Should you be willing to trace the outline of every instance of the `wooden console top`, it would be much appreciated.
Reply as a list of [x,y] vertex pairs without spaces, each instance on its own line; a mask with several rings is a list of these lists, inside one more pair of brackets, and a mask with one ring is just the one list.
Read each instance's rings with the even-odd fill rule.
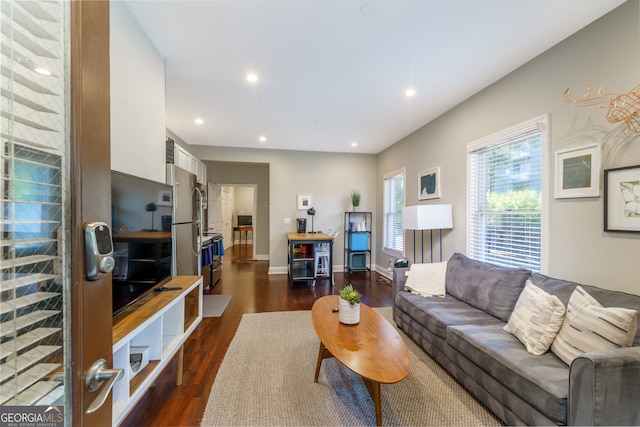
[[[199,280],[203,276],[175,276],[169,281],[163,284],[166,288],[175,287],[183,288],[180,290],[170,290],[158,292],[151,289],[143,294],[142,296],[121,312],[116,315],[113,320],[113,344],[117,343],[127,335],[138,327],[157,312],[187,291],[189,287]],[[158,287],[162,285],[158,284]]]

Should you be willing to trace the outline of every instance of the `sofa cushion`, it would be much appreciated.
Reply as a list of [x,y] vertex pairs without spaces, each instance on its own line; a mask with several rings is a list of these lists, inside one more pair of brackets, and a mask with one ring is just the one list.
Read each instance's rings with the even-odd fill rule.
[[436,296],[444,298],[446,292],[445,287],[446,267],[447,261],[438,263],[412,264],[408,273],[408,278],[405,284],[405,288],[411,292],[426,297]]
[[470,259],[459,253],[454,253],[447,263],[446,284],[446,291],[453,296],[506,322],[530,274],[529,270],[524,269],[508,268]]
[[472,324],[494,324],[503,325],[504,323],[483,311],[473,307],[449,295],[444,298],[425,298],[406,291],[402,291],[397,294],[394,303],[396,310],[400,310],[412,318],[415,322],[423,327],[433,334],[443,339],[445,338],[447,326],[454,325],[471,323]]
[[446,342],[485,372],[532,406],[558,424],[565,425],[567,420],[567,405],[569,368],[551,352],[538,356],[530,354],[514,336],[504,331],[501,324],[485,325],[470,325],[450,326],[447,331]]
[[504,330],[512,334],[522,342],[529,353],[536,355],[541,355],[549,349],[563,323],[565,314],[565,307],[558,297],[549,294],[527,280],[523,291],[518,299],[513,312],[510,317],[508,323],[504,326]]
[[580,354],[595,351],[631,346],[636,333],[637,325],[637,311],[624,308],[612,307],[605,308],[584,290],[581,286],[577,286],[570,299],[568,304],[566,317],[561,329],[552,345],[552,351],[568,365]]

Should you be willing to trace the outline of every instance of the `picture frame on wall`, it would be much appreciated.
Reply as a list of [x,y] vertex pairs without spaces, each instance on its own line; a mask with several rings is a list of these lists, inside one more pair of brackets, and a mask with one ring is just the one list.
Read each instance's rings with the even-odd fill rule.
[[172,204],[172,191],[168,190],[160,190],[158,196],[158,200],[157,205],[160,206],[171,206]]
[[306,210],[312,207],[313,206],[312,199],[312,195],[308,194],[299,194],[297,197],[297,209],[300,210]]
[[640,232],[640,165],[611,169],[604,170],[604,231],[613,232]]
[[555,152],[555,189],[554,194],[555,198],[573,198],[596,197],[600,197],[600,179],[601,147],[598,143],[559,151]]
[[423,200],[439,198],[441,197],[440,188],[441,188],[440,177],[440,170],[439,166],[434,168],[428,169],[418,173],[418,200]]

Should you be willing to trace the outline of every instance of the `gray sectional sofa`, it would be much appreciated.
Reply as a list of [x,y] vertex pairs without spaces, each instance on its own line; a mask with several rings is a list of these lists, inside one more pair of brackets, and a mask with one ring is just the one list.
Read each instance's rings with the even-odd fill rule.
[[[581,354],[568,366],[550,350],[541,355],[532,355],[515,336],[503,330],[527,280],[548,293],[557,296],[566,307],[572,293],[579,284],[532,273],[527,270],[501,267],[473,260],[456,253],[448,261],[446,267],[446,294],[444,298],[416,295],[404,289],[407,268],[395,268],[393,275],[393,317],[397,325],[507,425],[640,425],[640,327],[633,340],[633,346]],[[591,286],[579,285],[605,307],[621,307],[640,311],[640,296],[611,291]]]

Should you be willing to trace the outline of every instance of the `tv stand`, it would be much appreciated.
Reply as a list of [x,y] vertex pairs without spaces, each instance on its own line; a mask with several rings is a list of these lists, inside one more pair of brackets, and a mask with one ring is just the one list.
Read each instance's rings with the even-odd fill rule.
[[[113,328],[113,367],[124,369],[124,377],[115,383],[113,389],[112,422],[114,426],[119,425],[175,355],[178,355],[176,385],[182,385],[183,345],[202,319],[202,276],[175,276],[166,284],[166,288],[182,288],[164,292],[148,291],[131,305],[114,317]],[[131,355],[134,348],[146,350],[148,364],[135,371],[131,363]]]

